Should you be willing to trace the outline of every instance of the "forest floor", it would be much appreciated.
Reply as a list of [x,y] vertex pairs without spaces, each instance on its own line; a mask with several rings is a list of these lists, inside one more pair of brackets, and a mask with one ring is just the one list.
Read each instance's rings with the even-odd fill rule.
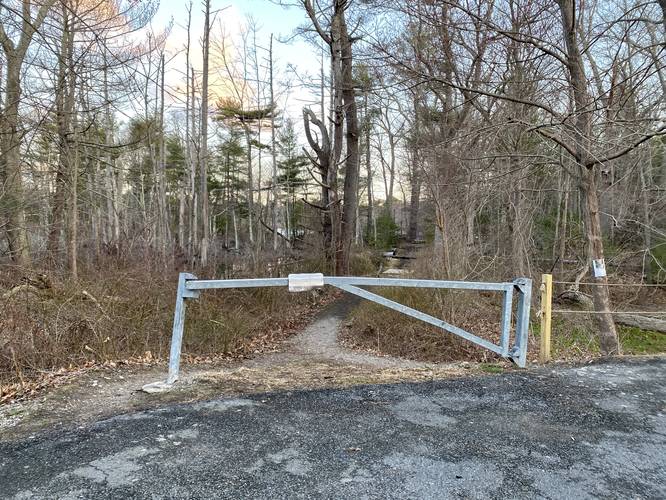
[[144,384],[165,379],[166,369],[165,363],[149,366],[105,367],[81,372],[60,386],[49,389],[30,399],[10,403],[0,406],[0,440],[11,440],[28,437],[45,429],[69,428],[120,414],[154,408],[170,403],[182,403],[204,400],[223,395],[238,395],[297,389],[344,387],[365,384],[432,380],[490,371],[486,364],[462,362],[452,363],[427,363],[376,355],[343,347],[337,337],[356,301],[353,297],[344,296],[323,309],[308,326],[298,334],[287,339],[272,353],[258,355],[252,359],[237,361],[220,361],[209,365],[186,364],[181,368],[181,378],[171,391],[157,394],[147,394],[141,390]]

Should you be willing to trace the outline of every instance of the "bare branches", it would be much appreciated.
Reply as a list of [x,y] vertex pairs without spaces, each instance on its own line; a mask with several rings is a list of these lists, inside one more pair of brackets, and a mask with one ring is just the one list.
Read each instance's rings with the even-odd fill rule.
[[664,125],[650,133],[644,133],[640,135],[640,138],[624,148],[618,151],[609,153],[608,155],[603,157],[590,159],[585,165],[589,168],[598,165],[602,165],[622,157],[628,154],[646,142],[655,137],[666,135],[666,125]]
[[[303,111],[304,128],[308,143],[320,159],[320,167],[321,169],[322,157],[328,157],[331,148],[329,135],[325,125],[322,121],[318,119],[312,110],[304,106]],[[314,124],[318,128],[319,134],[318,134],[321,139],[321,144],[312,133],[310,124]]]

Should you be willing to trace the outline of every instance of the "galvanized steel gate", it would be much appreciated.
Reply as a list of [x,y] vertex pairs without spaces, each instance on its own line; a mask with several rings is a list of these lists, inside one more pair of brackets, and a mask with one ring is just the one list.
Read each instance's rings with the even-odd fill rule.
[[[184,328],[186,305],[186,299],[197,298],[202,290],[215,289],[288,286],[290,291],[302,291],[326,285],[330,285],[363,298],[380,304],[450,332],[513,361],[520,367],[525,367],[526,360],[532,281],[526,278],[519,278],[512,282],[496,283],[456,281],[409,279],[357,277],[330,277],[319,274],[293,274],[286,278],[241,279],[215,280],[201,280],[189,273],[181,273],[179,279],[170,353],[168,377],[166,383],[173,384],[178,378]],[[447,322],[359,287],[368,286],[436,288],[467,290],[495,291],[503,293],[500,343],[497,345]],[[517,301],[515,333],[511,343],[512,305],[514,292],[518,293]]]

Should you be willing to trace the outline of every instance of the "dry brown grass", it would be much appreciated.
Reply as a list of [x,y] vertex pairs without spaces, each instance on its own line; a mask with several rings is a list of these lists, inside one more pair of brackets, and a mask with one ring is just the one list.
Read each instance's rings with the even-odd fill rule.
[[420,381],[446,378],[468,374],[471,370],[455,365],[427,368],[382,368],[324,362],[301,361],[280,365],[255,368],[243,367],[201,374],[195,377],[196,385],[202,385],[205,392],[207,386],[229,393],[242,394],[299,389],[311,389],[347,387],[365,384],[384,384],[407,381]]
[[[494,354],[459,337],[423,322],[371,302],[363,302],[353,310],[343,336],[344,342],[351,346],[404,358],[430,362],[473,361],[484,362],[497,359]],[[495,343],[499,343],[500,331],[500,294],[482,294],[470,292],[418,289],[387,288],[376,290],[379,294],[442,319]]]
[[[36,275],[8,267],[0,269],[0,386],[28,383],[51,371],[76,368],[109,361],[158,360],[168,356],[177,279],[177,272],[164,272],[135,266],[118,268],[111,266],[103,271],[88,271],[75,283],[51,274],[45,286]],[[198,359],[223,355],[242,357],[259,350],[296,330],[323,298],[317,294],[289,294],[285,289],[265,288],[208,292],[188,305],[184,351],[186,359]],[[28,282],[33,284],[19,289],[15,287]],[[11,290],[19,290],[7,297],[1,297]]]
[[[433,362],[471,361],[487,362],[499,359],[495,354],[455,335],[377,304],[363,301],[352,313],[343,335],[343,341],[349,346],[414,360]],[[490,292],[402,288],[379,288],[372,291],[446,321],[494,343],[499,344],[502,294],[498,292]],[[431,248],[425,248],[418,253],[416,260],[410,261],[411,278],[445,279],[437,257]],[[479,276],[466,276],[458,278],[473,281]],[[530,350],[535,351],[534,340],[530,339]],[[486,270],[482,275],[489,280],[490,271]],[[493,281],[504,281],[499,276]]]

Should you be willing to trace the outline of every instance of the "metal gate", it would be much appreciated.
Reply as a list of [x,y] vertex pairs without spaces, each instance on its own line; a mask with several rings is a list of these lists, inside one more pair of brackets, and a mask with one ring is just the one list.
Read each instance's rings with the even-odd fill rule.
[[[216,289],[288,286],[290,291],[298,292],[328,285],[377,303],[450,332],[513,361],[520,367],[525,367],[526,361],[532,282],[526,278],[517,278],[513,282],[495,283],[459,281],[358,277],[330,277],[319,274],[292,274],[285,278],[235,279],[219,280],[201,280],[189,273],[181,273],[179,278],[171,344],[167,385],[172,384],[178,380],[187,300],[199,297],[201,290]],[[489,291],[503,292],[500,345],[498,345],[435,317],[361,288],[369,286],[431,288]],[[513,300],[513,292],[517,293],[516,321],[513,339],[511,343]]]

